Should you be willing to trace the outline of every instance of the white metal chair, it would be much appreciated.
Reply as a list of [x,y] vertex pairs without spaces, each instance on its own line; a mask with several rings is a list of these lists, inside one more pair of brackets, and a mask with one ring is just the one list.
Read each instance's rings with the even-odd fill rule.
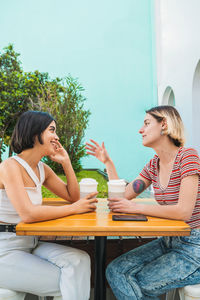
[[[195,284],[197,285],[189,285],[178,289],[180,300],[200,300],[200,284]],[[176,291],[176,289],[169,291],[166,295],[166,300],[174,300]]]
[[[26,295],[26,293],[13,291],[11,290],[0,288],[0,300],[24,300]],[[47,300],[47,297],[39,296],[38,295],[38,300]]]
[[199,300],[200,298],[200,284],[195,284],[197,285],[189,285],[182,288],[179,288],[179,292],[180,300]]
[[26,294],[21,292],[16,292],[11,290],[0,288],[0,300],[24,300]]

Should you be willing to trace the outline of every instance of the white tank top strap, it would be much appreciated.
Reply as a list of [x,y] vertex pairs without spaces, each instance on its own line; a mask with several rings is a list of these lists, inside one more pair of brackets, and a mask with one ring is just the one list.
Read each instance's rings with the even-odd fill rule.
[[39,169],[40,177],[40,184],[42,185],[45,179],[45,177],[44,164],[40,161],[38,165]]
[[22,165],[32,179],[36,185],[37,187],[40,183],[41,179],[41,171],[42,167],[41,169],[39,165],[40,181],[39,180],[32,168],[30,167],[26,161],[21,158],[17,156],[13,156],[12,158],[14,158],[17,162],[18,160],[18,163]]

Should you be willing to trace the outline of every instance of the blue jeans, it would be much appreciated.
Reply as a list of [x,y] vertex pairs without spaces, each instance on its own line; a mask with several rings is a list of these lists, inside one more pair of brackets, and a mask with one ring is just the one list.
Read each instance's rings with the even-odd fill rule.
[[163,237],[155,240],[133,250],[117,258],[108,265],[106,272],[107,279],[114,294],[118,300],[159,300],[158,296],[172,289],[189,285],[200,283],[200,229],[193,229],[190,236],[186,237]]

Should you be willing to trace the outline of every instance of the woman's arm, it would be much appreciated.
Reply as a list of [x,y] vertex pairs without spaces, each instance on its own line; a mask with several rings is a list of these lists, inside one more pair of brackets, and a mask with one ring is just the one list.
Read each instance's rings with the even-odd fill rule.
[[85,148],[90,151],[87,151],[87,154],[91,155],[95,157],[100,161],[105,164],[106,167],[109,180],[115,179],[119,179],[115,166],[107,151],[105,147],[104,143],[103,141],[101,146],[95,141],[91,139],[91,143],[86,143],[86,147]]
[[81,199],[74,203],[69,205],[59,206],[50,206],[34,205],[29,198],[28,194],[24,187],[24,184],[21,172],[18,164],[13,160],[9,159],[3,163],[0,169],[0,173],[1,181],[3,184],[9,199],[19,215],[23,222],[27,223],[48,220],[66,216],[73,214],[83,213],[96,210],[95,204],[97,201],[97,199],[89,199],[93,197],[98,193],[92,193],[85,198]]
[[72,167],[68,166],[69,167],[66,166],[64,170],[66,176],[67,182],[66,184],[61,178],[59,178],[51,168],[45,164],[44,163],[45,176],[45,180],[43,184],[46,188],[61,198],[71,202],[74,202],[80,199],[80,194],[78,182],[73,170]]
[[[86,152],[90,155],[94,156],[100,161],[105,164],[106,167],[109,180],[115,179],[119,179],[115,166],[107,151],[103,142],[101,146],[95,141],[91,139],[91,143],[86,143],[87,146],[85,148],[90,151]],[[136,197],[146,189],[151,183],[151,181],[146,179],[142,176],[138,176],[137,178],[127,185],[125,193],[125,197],[128,199],[132,199]]]
[[151,182],[151,181],[148,180],[139,175],[139,176],[127,185],[125,192],[125,198],[130,200],[131,199],[135,198],[140,194],[147,188],[150,186]]
[[134,203],[133,201],[129,201],[125,199],[119,200],[121,199],[114,199],[109,202],[109,207],[113,212],[130,213],[135,213],[164,218],[166,218],[186,221],[190,219],[192,213],[195,206],[198,190],[199,175],[192,175],[190,176],[184,177],[181,181],[178,204],[172,205],[148,205],[140,203]]
[[60,197],[71,202],[74,202],[80,199],[80,194],[79,185],[76,176],[72,167],[70,159],[67,152],[66,151],[58,141],[57,143],[57,147],[55,150],[55,154],[50,156],[51,159],[56,162],[61,164],[63,168],[67,180],[67,184],[60,179],[53,171],[51,168],[44,164],[45,172],[45,180],[43,184],[46,188]]

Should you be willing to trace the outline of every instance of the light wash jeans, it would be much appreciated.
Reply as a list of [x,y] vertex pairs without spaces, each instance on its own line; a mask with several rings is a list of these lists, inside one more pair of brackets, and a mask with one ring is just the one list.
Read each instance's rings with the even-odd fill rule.
[[171,289],[200,283],[200,229],[193,229],[190,236],[186,237],[163,237],[155,240],[133,250],[119,257],[109,264],[106,271],[106,276],[114,294],[118,300],[159,300],[158,296],[165,293]]
[[43,296],[54,296],[54,299],[71,300],[88,300],[90,293],[90,259],[87,253],[83,251],[69,247],[52,243],[42,242],[38,243],[38,239],[35,237],[23,237],[17,236],[13,233],[0,232],[0,287],[17,291]]

